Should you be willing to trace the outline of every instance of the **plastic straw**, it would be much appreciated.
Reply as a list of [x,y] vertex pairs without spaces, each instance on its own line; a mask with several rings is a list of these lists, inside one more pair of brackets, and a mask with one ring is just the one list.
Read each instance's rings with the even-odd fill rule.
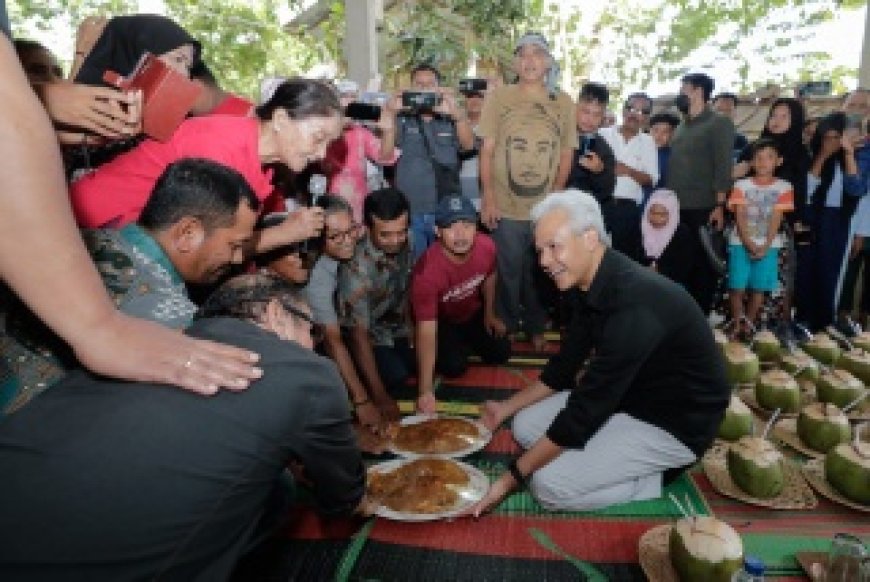
[[766,440],[769,432],[775,423],[781,411],[781,408],[777,408],[773,413],[771,417],[767,423],[761,436],[761,438]]
[[686,518],[690,518],[690,514],[686,510],[673,493],[668,493],[671,500],[675,505],[678,509],[681,514]]
[[697,516],[697,512],[695,510],[691,501],[690,496],[687,492],[684,498],[686,506],[686,507],[690,512],[692,516]]
[[842,409],[844,413],[847,412],[856,406],[870,394],[870,390],[866,391],[858,397],[848,404]]

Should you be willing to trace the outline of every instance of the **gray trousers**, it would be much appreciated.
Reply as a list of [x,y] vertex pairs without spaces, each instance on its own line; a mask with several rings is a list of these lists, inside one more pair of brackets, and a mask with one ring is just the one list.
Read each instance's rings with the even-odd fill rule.
[[519,331],[521,321],[523,330],[529,335],[543,333],[546,321],[546,313],[540,298],[536,280],[538,268],[530,221],[521,221],[502,218],[492,234],[497,250],[498,284],[496,296],[496,304],[497,312],[511,332]]
[[[616,413],[591,438],[583,449],[566,449],[551,462],[534,473],[529,483],[531,493],[545,508],[553,510],[593,510],[621,503],[660,497],[662,489],[662,474],[666,469],[688,465],[696,460],[695,454],[676,438],[659,428],[622,413]],[[513,436],[524,449],[528,449],[545,434],[556,415],[564,408],[570,391],[561,391],[518,412],[513,421]]]

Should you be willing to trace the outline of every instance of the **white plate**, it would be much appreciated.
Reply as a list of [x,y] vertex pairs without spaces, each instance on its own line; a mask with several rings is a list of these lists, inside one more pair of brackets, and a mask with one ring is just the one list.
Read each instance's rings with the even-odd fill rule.
[[492,432],[488,430],[485,426],[478,421],[458,416],[431,414],[420,414],[404,417],[400,422],[400,426],[407,426],[437,418],[451,418],[465,421],[475,426],[479,432],[479,436],[475,439],[469,441],[467,446],[454,452],[444,453],[420,453],[406,450],[397,446],[394,441],[390,441],[387,447],[388,451],[398,456],[408,459],[413,459],[423,457],[432,457],[456,459],[463,458],[484,448],[490,441],[492,437]]
[[[458,491],[459,499],[455,507],[447,511],[436,513],[420,513],[398,512],[384,506],[379,505],[375,511],[375,515],[391,520],[407,522],[418,522],[431,521],[452,518],[477,503],[488,491],[490,483],[486,475],[478,469],[460,461],[450,460],[463,469],[469,477],[469,482]],[[368,468],[368,473],[381,473],[393,471],[415,460],[416,459],[396,459],[373,465]]]

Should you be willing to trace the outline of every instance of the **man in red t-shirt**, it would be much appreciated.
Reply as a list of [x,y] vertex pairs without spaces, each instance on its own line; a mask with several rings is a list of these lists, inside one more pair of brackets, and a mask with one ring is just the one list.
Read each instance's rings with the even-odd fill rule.
[[455,195],[441,199],[435,214],[437,243],[430,246],[417,262],[412,273],[411,303],[416,324],[416,341],[419,397],[416,407],[422,412],[435,412],[437,402],[433,393],[433,379],[436,368],[445,377],[455,377],[465,373],[469,352],[477,353],[486,363],[502,364],[510,357],[510,344],[504,323],[495,315],[494,302],[496,279],[496,249],[490,237],[477,231],[477,212],[469,199]]

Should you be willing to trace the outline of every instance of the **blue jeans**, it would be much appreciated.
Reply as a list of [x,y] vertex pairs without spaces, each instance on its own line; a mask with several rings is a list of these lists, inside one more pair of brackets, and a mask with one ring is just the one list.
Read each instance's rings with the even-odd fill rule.
[[410,227],[410,235],[414,262],[425,252],[428,247],[435,239],[435,215],[432,213],[411,214]]

